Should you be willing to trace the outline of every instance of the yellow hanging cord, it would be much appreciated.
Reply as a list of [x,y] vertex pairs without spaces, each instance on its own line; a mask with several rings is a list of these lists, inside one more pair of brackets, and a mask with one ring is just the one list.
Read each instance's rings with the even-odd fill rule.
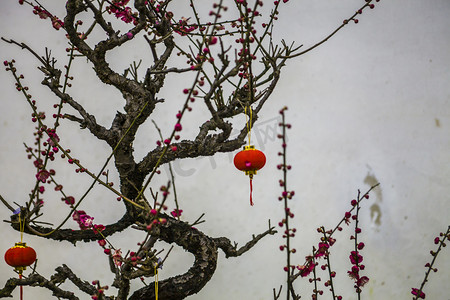
[[21,220],[21,216],[20,218],[21,212],[19,212],[19,221],[20,237],[20,241],[22,244],[23,240],[23,231],[24,233],[25,222],[22,223]]
[[157,264],[156,266],[155,264],[155,300],[158,300],[158,269],[157,271],[158,267]]
[[244,110],[246,117],[247,128],[248,134],[248,141],[249,147],[251,144],[251,131],[252,115],[252,111],[251,107],[248,107],[249,109],[249,114],[250,116],[248,121],[247,119],[247,106],[245,106]]

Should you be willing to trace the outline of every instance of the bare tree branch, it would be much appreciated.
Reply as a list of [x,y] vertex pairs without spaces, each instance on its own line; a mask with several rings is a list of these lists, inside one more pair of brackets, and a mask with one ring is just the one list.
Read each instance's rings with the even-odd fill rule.
[[[76,244],[76,242],[81,241],[87,242],[92,241],[96,241],[102,239],[118,232],[120,232],[132,225],[135,221],[126,213],[121,219],[116,222],[112,224],[106,225],[101,235],[92,230],[84,230],[62,229],[56,230],[56,231],[52,228],[34,225],[27,223],[26,224],[24,232],[29,234],[38,236],[42,235],[46,238],[59,241],[67,241]],[[17,215],[13,215],[11,218],[11,226],[15,229],[19,231],[19,223],[17,219]],[[55,231],[49,235],[46,235],[53,231]]]
[[[56,268],[56,273],[52,276],[50,280],[47,279],[41,275],[33,272],[29,277],[20,279],[14,278],[9,279],[5,284],[4,288],[0,290],[0,297],[12,297],[11,294],[17,286],[43,287],[48,289],[53,292],[53,296],[60,298],[72,300],[77,300],[79,299],[73,292],[64,290],[58,286],[67,279],[68,279],[82,291],[90,295],[95,295],[97,291],[89,282],[80,280],[66,265]],[[104,299],[113,299],[105,295]]]
[[256,236],[253,236],[252,240],[246,243],[243,247],[237,248],[237,244],[233,245],[231,243],[229,239],[225,237],[215,238],[214,239],[214,240],[217,245],[225,254],[227,258],[231,257],[235,257],[239,256],[243,254],[249,250],[259,241],[264,237],[267,235],[273,235],[278,232],[277,231],[273,229],[276,227],[270,227],[268,230]]

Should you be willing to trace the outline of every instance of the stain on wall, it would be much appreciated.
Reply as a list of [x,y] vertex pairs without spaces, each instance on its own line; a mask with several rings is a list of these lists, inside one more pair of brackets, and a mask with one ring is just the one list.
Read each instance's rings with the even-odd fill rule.
[[[380,186],[377,187],[377,188],[372,191],[375,193],[375,199],[374,203],[370,206],[370,214],[372,222],[377,226],[381,226],[381,216],[382,218],[381,204],[383,200],[382,195],[382,190]],[[374,175],[369,172],[366,176],[364,180],[364,183],[369,184],[367,185],[373,186],[379,183],[378,179]]]
[[435,118],[435,126],[439,128],[441,127],[441,124],[439,119],[437,118]]

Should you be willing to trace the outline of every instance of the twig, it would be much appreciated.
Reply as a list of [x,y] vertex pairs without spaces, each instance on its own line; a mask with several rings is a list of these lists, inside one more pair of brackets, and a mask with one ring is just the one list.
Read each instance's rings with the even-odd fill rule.
[[12,212],[14,213],[15,209],[10,205],[9,204],[0,194],[0,199],[5,206]]

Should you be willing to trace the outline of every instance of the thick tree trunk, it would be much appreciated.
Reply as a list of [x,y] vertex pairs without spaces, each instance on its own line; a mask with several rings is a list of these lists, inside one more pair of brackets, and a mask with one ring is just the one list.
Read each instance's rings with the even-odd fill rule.
[[[218,248],[214,240],[196,229],[192,228],[189,224],[173,219],[168,219],[168,223],[160,228],[160,239],[168,243],[175,243],[194,255],[195,259],[193,266],[184,274],[164,280],[158,283],[158,299],[163,300],[170,300],[183,299],[200,291],[212,277],[216,268],[218,256]],[[153,283],[131,294],[130,300],[151,299],[155,299],[155,284]]]

